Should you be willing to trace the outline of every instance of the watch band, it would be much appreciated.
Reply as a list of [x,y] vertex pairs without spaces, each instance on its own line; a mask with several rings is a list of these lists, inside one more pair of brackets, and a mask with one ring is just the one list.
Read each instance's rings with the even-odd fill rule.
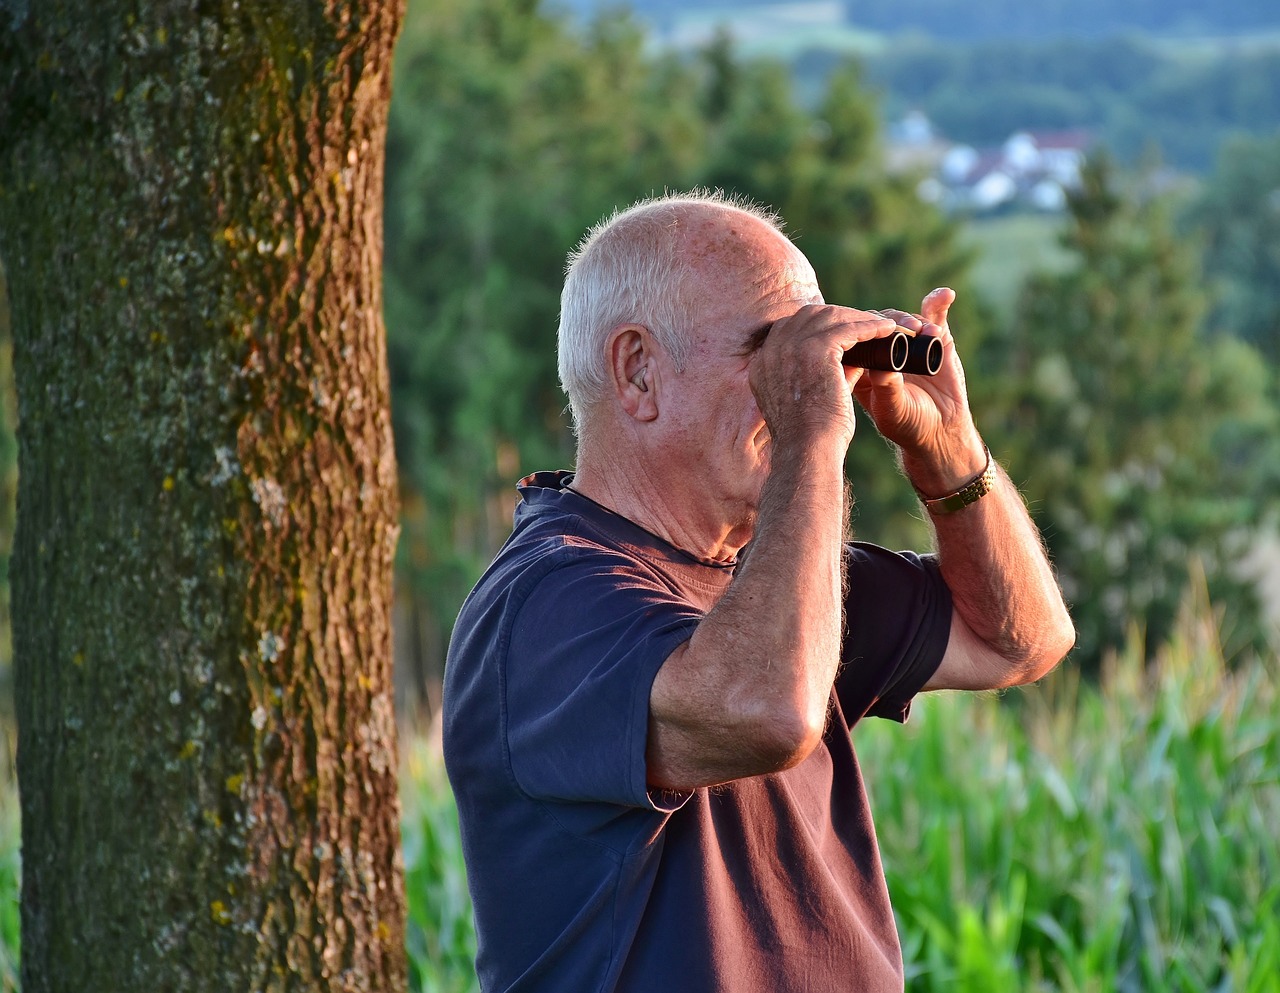
[[928,498],[917,490],[917,494],[926,510],[933,514],[949,514],[960,510],[974,503],[993,489],[997,478],[996,468],[989,449],[984,444],[984,453],[986,457],[986,464],[984,470],[968,483],[952,493],[938,498]]

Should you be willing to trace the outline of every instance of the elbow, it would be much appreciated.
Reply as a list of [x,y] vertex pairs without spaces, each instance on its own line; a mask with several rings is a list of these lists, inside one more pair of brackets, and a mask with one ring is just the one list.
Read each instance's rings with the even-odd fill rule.
[[1035,682],[1049,675],[1067,656],[1075,645],[1077,636],[1074,624],[1064,609],[1061,615],[1038,632],[1038,636],[1012,653],[1012,668],[1016,678],[1008,685],[1022,685]]
[[821,705],[812,702],[762,709],[744,728],[744,739],[760,773],[779,772],[793,767],[804,761],[819,745],[825,731],[829,700],[824,698]]
[[813,752],[820,742],[825,728],[823,723],[803,716],[801,711],[782,708],[767,710],[762,705],[751,717],[740,711],[731,718],[708,722],[705,718],[673,734],[662,722],[651,719],[646,757],[648,782],[651,787],[684,791],[782,771],[798,765]]
[[1056,668],[1068,655],[1076,645],[1077,633],[1072,619],[1064,606],[1060,616],[1047,634],[1039,659],[1039,671],[1035,679],[1043,678]]

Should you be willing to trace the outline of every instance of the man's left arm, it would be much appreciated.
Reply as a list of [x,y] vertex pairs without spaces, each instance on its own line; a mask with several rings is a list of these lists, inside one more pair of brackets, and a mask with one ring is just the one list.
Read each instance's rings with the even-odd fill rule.
[[[896,373],[868,373],[854,392],[884,435],[900,446],[903,470],[924,501],[935,533],[939,565],[953,599],[951,634],[944,658],[924,689],[993,689],[1035,681],[1050,671],[1074,645],[1074,627],[1038,533],[1014,484],[990,457],[974,425],[969,407],[963,372],[946,319],[954,294],[947,288],[927,295],[920,315],[887,311],[902,327],[940,336],[944,345],[944,365],[936,377],[906,376]],[[981,497],[955,510],[935,502],[981,478],[987,469],[990,487]]]
[[[929,511],[942,575],[953,597],[950,639],[941,664],[923,688],[980,690],[1000,688],[1035,681],[1048,673],[1069,651],[1075,640],[1074,628],[1039,535],[1013,483],[992,459],[992,488],[971,504],[953,512]],[[904,469],[924,496],[955,492],[937,487],[931,492],[917,479],[928,474],[904,455]],[[978,450],[985,464],[985,449]]]

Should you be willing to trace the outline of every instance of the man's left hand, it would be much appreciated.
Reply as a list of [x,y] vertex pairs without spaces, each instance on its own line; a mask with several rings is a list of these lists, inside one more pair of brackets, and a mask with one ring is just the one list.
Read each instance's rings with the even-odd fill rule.
[[881,434],[902,448],[904,465],[917,488],[930,497],[952,492],[985,468],[984,447],[970,414],[964,374],[948,322],[948,311],[956,296],[953,289],[937,288],[925,297],[918,315],[898,310],[881,311],[906,330],[939,337],[943,346],[943,363],[935,377],[869,370],[859,378],[853,393],[872,418]]

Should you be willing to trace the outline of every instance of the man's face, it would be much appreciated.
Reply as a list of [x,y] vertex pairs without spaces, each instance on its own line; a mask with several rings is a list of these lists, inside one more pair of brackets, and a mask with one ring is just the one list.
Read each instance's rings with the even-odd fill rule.
[[736,216],[692,235],[695,260],[700,270],[699,303],[690,325],[691,355],[684,371],[674,377],[676,403],[673,411],[674,453],[699,491],[719,503],[728,522],[751,528],[760,492],[769,470],[770,436],[749,384],[749,369],[762,328],[822,299],[813,270],[802,254],[785,238],[754,218]]

